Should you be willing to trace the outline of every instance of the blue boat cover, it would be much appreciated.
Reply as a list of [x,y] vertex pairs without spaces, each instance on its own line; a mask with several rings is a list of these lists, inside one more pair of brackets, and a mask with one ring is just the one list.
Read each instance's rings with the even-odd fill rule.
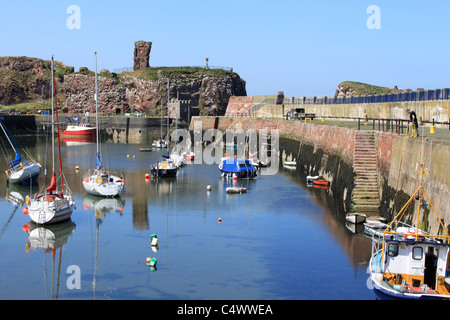
[[100,170],[102,169],[102,164],[100,156],[100,154],[98,151],[97,156],[96,163],[99,171]]
[[254,171],[255,169],[252,164],[249,160],[233,158],[229,158],[231,159],[227,159],[223,160],[222,167],[222,171],[231,172],[243,172]]
[[16,152],[16,156],[15,160],[12,161],[7,164],[11,167],[13,167],[21,163],[22,160],[20,154]]

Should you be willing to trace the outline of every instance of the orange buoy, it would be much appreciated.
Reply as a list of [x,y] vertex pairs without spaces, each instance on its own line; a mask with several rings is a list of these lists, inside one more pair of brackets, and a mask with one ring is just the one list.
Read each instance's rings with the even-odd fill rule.
[[24,212],[22,213],[26,215],[30,212],[28,212],[28,208],[23,208],[22,212]]
[[218,222],[221,223],[222,222],[222,218],[219,217]]
[[86,204],[83,206],[84,210],[88,210],[89,209],[89,205]]

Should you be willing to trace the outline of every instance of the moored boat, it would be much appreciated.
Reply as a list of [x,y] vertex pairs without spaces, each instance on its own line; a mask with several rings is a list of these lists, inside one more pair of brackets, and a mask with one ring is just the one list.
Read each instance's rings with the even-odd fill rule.
[[219,169],[222,177],[226,178],[243,179],[253,179],[257,177],[257,170],[248,159],[228,158],[230,159],[222,159],[222,161],[219,165]]
[[16,184],[29,185],[35,183],[39,177],[41,165],[29,157],[29,159],[26,159],[24,154],[6,128],[3,123],[4,118],[2,116],[0,119],[0,126],[11,145],[11,146],[15,153],[15,159],[7,163],[9,167],[5,172],[7,177],[7,181]]
[[[123,177],[106,170],[103,165],[100,152],[100,139],[98,130],[95,131],[97,132],[96,139],[96,147],[97,151],[96,156],[96,168],[87,172],[83,179],[83,187],[85,188],[86,192],[92,195],[108,197],[114,197],[119,195],[124,190],[124,181]],[[95,93],[96,119],[96,128],[99,128],[98,111],[98,104],[97,65],[97,54],[95,51]]]
[[[424,164],[421,164],[421,179],[419,187],[404,206],[387,226],[378,240],[373,237],[372,254],[369,264],[370,275],[374,291],[377,297],[381,299],[407,299],[411,300],[422,299],[450,299],[450,277],[446,276],[449,268],[449,241],[450,237],[442,221],[436,211],[423,187],[423,176],[425,172]],[[429,234],[418,227],[409,225],[401,221],[409,206],[413,203],[417,195],[418,199],[417,222],[421,221],[419,212],[427,210],[428,205],[424,199],[428,201],[430,207],[434,212],[444,233],[440,235]]]
[[91,139],[95,137],[97,131],[96,126],[93,126],[89,124],[86,116],[85,115],[80,123],[76,124],[72,123],[72,124],[67,125],[66,129],[61,132],[61,137],[70,138],[76,138]]
[[312,181],[313,185],[321,186],[326,187],[330,185],[329,181],[322,179],[318,178],[320,179],[313,179]]
[[346,214],[346,220],[351,223],[357,224],[362,223],[365,221],[366,221],[367,215],[363,213],[351,212],[350,212]]
[[226,190],[227,193],[236,194],[246,193],[247,192],[247,188],[243,187],[227,187]]
[[168,143],[160,137],[159,139],[155,140],[152,144],[153,147],[158,148],[166,148],[168,147]]
[[63,221],[69,219],[71,216],[75,207],[75,203],[70,190],[67,185],[64,184],[64,178],[62,170],[62,165],[59,145],[60,147],[59,138],[60,138],[58,125],[56,126],[58,145],[59,161],[60,175],[61,191],[57,190],[55,167],[55,142],[54,136],[55,116],[57,119],[57,108],[55,98],[54,70],[53,65],[53,56],[52,59],[52,111],[52,129],[51,133],[52,139],[52,166],[53,172],[50,185],[49,187],[35,194],[33,200],[27,199],[27,212],[31,220],[37,224],[49,224]]
[[151,173],[153,177],[162,178],[176,177],[178,169],[178,165],[177,167],[174,162],[170,160],[166,160],[168,161],[162,161],[158,162],[154,165],[151,168]]

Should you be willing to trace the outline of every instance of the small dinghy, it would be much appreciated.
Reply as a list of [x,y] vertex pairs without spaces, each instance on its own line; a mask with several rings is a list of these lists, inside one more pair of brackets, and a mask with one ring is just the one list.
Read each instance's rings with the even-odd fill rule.
[[346,220],[351,223],[356,224],[362,223],[366,221],[367,217],[367,215],[363,213],[362,213],[351,212],[346,214]]
[[315,179],[313,180],[312,181],[313,185],[321,186],[325,186],[326,187],[330,185],[329,181],[322,179]]
[[247,189],[248,188],[242,187],[227,187],[226,190],[227,193],[237,194],[246,193]]

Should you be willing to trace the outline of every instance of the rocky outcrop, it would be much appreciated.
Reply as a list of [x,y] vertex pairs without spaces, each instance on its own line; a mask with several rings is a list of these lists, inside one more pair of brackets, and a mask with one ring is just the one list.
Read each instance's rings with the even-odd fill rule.
[[[94,98],[95,92],[95,77],[82,74],[72,74],[64,77],[64,91],[66,98],[66,103],[63,109],[64,112],[73,113],[95,112],[95,102]],[[98,76],[98,105],[101,113],[108,113],[115,114],[118,108],[122,112],[131,112],[126,99],[125,89],[117,80],[102,76]]]
[[[51,96],[51,61],[21,56],[22,57],[0,57],[0,104],[7,105],[28,101],[47,99]],[[63,64],[55,60],[54,64],[55,70],[55,79],[57,92],[61,92],[63,79],[64,75],[74,72],[74,68]]]
[[[150,78],[128,73],[118,76],[116,80],[98,76],[99,90],[99,112],[104,113],[116,113],[120,108],[120,112],[136,112],[154,116],[160,115],[161,105],[167,106],[167,85],[168,79],[167,74],[160,70],[156,73],[156,77]],[[190,73],[180,72],[170,77],[169,86],[169,92],[170,100],[177,97],[181,100],[192,100],[192,106],[198,106],[202,115],[224,115],[229,98],[236,95],[246,96],[245,82],[236,74],[232,72],[224,72],[218,75],[199,72],[194,76]],[[70,113],[77,113],[90,110],[95,106],[93,98],[94,88],[94,76],[73,74],[65,77],[64,83],[66,99],[66,111]]]
[[[235,72],[219,69],[209,69],[198,67],[163,67],[139,69],[133,72],[124,72],[119,75],[103,69],[98,76],[99,112],[112,114],[134,112],[143,113],[151,116],[160,115],[161,105],[167,106],[167,83],[170,78],[169,96],[172,100],[178,96],[180,100],[190,101],[192,107],[198,107],[200,115],[224,115],[226,110],[228,101],[231,96],[246,96],[246,83]],[[0,104],[8,105],[51,98],[51,61],[25,57],[0,57]],[[74,68],[55,61],[55,75],[59,106],[67,113],[95,112],[95,102],[94,98],[95,84],[94,73],[83,66],[75,73]],[[149,51],[151,46],[146,47]]]
[[395,86],[392,88],[377,86],[369,84],[351,81],[344,81],[338,85],[337,90],[336,88],[335,96],[347,96],[345,97],[364,95],[386,94],[395,93],[405,92],[409,92],[412,90],[408,89],[402,90]]

